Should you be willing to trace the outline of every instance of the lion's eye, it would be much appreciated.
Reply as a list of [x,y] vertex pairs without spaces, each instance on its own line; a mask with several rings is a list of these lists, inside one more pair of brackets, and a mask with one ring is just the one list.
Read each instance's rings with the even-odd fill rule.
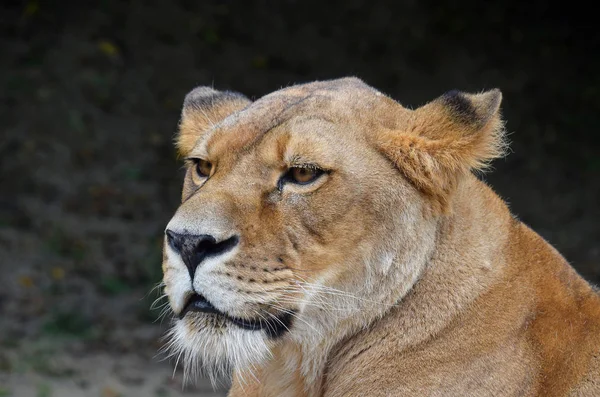
[[289,180],[292,182],[298,184],[308,184],[314,181],[323,174],[323,170],[317,168],[299,167],[293,167],[288,170]]
[[198,158],[196,165],[196,170],[198,175],[202,178],[206,178],[210,176],[212,171],[213,165],[211,162],[205,160],[199,159]]

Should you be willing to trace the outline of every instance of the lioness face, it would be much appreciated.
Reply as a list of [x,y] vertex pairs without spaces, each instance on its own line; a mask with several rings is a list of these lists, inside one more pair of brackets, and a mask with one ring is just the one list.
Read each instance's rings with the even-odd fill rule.
[[178,146],[187,164],[181,204],[166,228],[163,261],[165,291],[176,318],[172,333],[172,348],[183,355],[189,370],[194,370],[198,364],[211,371],[250,367],[268,358],[272,346],[287,337],[298,341],[331,331],[336,321],[388,307],[414,283],[433,244],[435,217],[430,216],[430,204],[372,140],[377,131],[399,127],[403,119],[399,115],[409,111],[354,78],[292,87],[273,93],[253,103],[238,94],[202,88],[192,91],[185,99]]

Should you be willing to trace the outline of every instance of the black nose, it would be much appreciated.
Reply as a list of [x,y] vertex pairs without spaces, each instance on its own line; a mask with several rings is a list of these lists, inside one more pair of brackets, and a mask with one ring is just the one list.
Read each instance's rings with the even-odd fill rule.
[[195,235],[183,233],[183,234],[176,233],[170,230],[166,230],[166,234],[168,242],[171,248],[179,254],[189,271],[190,275],[193,281],[196,268],[208,257],[214,257],[225,253],[231,250],[238,244],[239,240],[238,236],[233,236],[225,240],[218,242],[212,235]]

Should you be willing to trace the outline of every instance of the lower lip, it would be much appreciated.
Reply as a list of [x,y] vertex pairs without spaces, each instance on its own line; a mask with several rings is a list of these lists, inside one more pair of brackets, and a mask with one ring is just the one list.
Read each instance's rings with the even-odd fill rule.
[[191,298],[180,313],[179,318],[182,319],[189,312],[199,312],[219,314],[224,314],[219,311],[209,302],[205,298],[198,295]]
[[246,330],[256,331],[264,329],[270,336],[275,337],[282,335],[288,329],[291,324],[292,314],[286,313],[278,318],[273,318],[273,321],[257,320],[259,321],[247,320],[230,316],[218,310],[202,296],[197,295],[192,297],[181,312],[178,318],[182,319],[190,312],[196,312],[214,314],[224,318],[239,327]]

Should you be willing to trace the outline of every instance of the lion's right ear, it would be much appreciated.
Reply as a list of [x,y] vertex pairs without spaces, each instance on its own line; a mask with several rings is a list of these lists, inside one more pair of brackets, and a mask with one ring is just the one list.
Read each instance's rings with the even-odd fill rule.
[[180,155],[184,157],[188,155],[195,145],[200,136],[207,131],[213,126],[224,119],[228,116],[248,106],[252,102],[240,93],[228,91],[218,91],[208,87],[203,86],[196,88],[187,94],[184,101],[179,128],[179,133],[176,140],[176,146]]

